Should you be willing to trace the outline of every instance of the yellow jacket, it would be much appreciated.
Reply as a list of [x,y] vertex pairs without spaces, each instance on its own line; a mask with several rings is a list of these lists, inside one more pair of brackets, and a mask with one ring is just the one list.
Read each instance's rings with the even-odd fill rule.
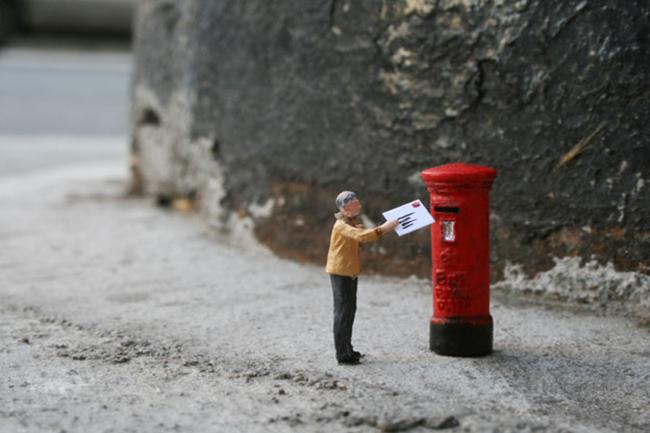
[[358,276],[360,271],[359,243],[365,243],[372,242],[378,239],[383,233],[381,228],[364,229],[362,225],[356,225],[353,220],[347,220],[343,218],[338,218],[332,229],[326,267],[326,273],[354,277]]

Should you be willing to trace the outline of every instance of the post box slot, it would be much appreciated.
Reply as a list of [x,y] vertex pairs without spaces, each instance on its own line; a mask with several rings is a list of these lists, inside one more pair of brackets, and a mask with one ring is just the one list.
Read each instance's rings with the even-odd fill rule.
[[433,208],[436,212],[449,213],[459,213],[460,208],[456,207],[441,206],[437,206]]

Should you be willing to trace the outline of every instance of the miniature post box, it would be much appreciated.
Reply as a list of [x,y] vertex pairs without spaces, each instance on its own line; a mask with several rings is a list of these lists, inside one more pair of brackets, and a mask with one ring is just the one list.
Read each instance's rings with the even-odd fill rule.
[[430,209],[435,221],[431,227],[433,302],[433,314],[430,325],[430,349],[438,354],[454,356],[480,356],[492,353],[493,323],[489,308],[489,193],[497,170],[484,166],[461,163],[454,163],[424,170],[421,175],[430,193]]

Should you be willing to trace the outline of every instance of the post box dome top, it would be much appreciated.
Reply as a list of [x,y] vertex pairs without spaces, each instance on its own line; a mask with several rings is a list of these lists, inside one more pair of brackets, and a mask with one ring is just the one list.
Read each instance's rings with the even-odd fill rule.
[[426,184],[437,183],[447,183],[454,184],[458,183],[465,184],[475,184],[478,186],[490,186],[497,174],[496,170],[490,167],[475,164],[459,163],[452,163],[430,168],[422,170],[421,175]]

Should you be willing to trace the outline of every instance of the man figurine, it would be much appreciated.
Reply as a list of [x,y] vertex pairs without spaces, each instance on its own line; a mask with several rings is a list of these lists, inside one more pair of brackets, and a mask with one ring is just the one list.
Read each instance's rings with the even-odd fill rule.
[[397,219],[389,221],[375,228],[366,229],[356,221],[356,217],[361,214],[362,206],[355,193],[350,191],[343,191],[336,197],[336,205],[339,211],[335,214],[336,220],[332,230],[327,260],[326,271],[330,276],[333,293],[334,315],[334,338],[336,353],[336,358],[339,364],[358,364],[363,354],[353,350],[351,342],[352,330],[356,309],[357,279],[360,272],[359,243],[373,242],[385,234],[395,229],[398,223]]

